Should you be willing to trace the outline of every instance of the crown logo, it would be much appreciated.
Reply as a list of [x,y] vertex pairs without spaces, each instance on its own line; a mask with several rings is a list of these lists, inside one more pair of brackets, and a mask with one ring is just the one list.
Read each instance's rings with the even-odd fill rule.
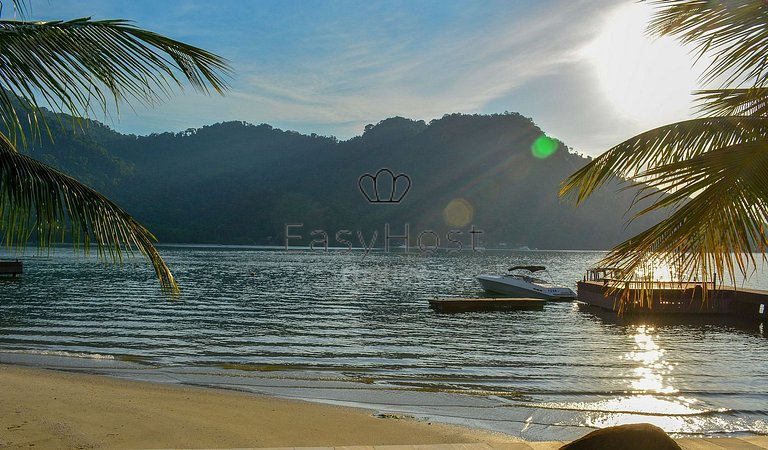
[[410,177],[402,173],[396,175],[390,170],[386,168],[382,168],[373,175],[366,173],[359,177],[358,182],[358,186],[360,191],[369,203],[376,203],[395,204],[400,202],[405,196],[411,188],[411,181]]

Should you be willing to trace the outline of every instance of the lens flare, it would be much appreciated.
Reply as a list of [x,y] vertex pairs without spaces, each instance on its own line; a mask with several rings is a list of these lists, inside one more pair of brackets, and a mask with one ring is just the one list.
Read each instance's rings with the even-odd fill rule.
[[533,143],[531,147],[531,151],[534,157],[541,159],[545,159],[549,157],[554,154],[557,150],[559,145],[557,140],[542,134]]
[[474,208],[468,201],[462,198],[454,199],[443,209],[443,217],[446,224],[453,227],[463,227],[469,224],[472,220],[474,213]]

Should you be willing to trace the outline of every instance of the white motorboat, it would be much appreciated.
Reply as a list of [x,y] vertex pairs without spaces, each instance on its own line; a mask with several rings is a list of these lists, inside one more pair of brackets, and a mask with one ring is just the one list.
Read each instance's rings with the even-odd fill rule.
[[574,300],[576,296],[575,292],[569,288],[555,285],[552,281],[547,281],[537,276],[540,272],[549,275],[544,266],[515,266],[510,268],[507,274],[499,275],[491,275],[485,274],[477,276],[478,283],[487,291],[520,298],[537,298],[549,300]]

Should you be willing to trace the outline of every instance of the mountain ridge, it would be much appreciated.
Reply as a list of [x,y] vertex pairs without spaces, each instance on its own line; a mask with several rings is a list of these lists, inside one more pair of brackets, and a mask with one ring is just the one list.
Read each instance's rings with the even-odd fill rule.
[[[371,237],[374,230],[383,234],[385,225],[399,235],[408,223],[411,248],[422,231],[433,232],[443,240],[452,229],[468,233],[471,226],[482,230],[481,244],[488,247],[505,245],[547,249],[607,249],[653,222],[653,216],[626,227],[623,215],[632,198],[628,192],[616,192],[618,185],[603,189],[578,208],[556,196],[562,180],[589,161],[558,141],[555,153],[545,159],[532,155],[531,144],[545,133],[530,119],[517,113],[472,115],[454,113],[428,122],[396,116],[366,126],[362,134],[345,140],[278,129],[266,124],[255,125],[239,121],[224,122],[182,132],[140,136],[120,134],[93,120],[81,130],[52,125],[54,140],[29,147],[30,155],[87,182],[107,194],[166,243],[284,244],[287,224],[303,224],[302,239],[289,242],[293,245],[309,245],[311,230],[325,230],[333,244],[336,232],[345,230]],[[407,175],[412,183],[409,191],[398,204],[369,203],[357,184],[360,177],[384,168]]]

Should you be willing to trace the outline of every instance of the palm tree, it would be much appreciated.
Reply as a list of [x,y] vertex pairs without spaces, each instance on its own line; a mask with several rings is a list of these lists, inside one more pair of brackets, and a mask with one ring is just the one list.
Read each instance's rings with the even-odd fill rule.
[[[198,90],[207,93],[212,90],[222,94],[228,87],[223,78],[231,73],[225,59],[209,52],[137,27],[125,20],[94,20],[83,18],[69,21],[37,22],[22,20],[0,20],[0,113],[7,132],[0,135],[0,221],[6,245],[20,249],[33,235],[41,247],[46,248],[67,234],[86,252],[94,244],[99,255],[117,261],[137,251],[151,262],[164,291],[177,293],[178,287],[171,272],[154,246],[155,237],[131,216],[101,194],[76,180],[17,151],[16,142],[38,137],[49,130],[47,121],[52,120],[42,107],[84,118],[96,112],[106,112],[110,103],[118,104],[136,102],[151,105],[164,99],[186,79]],[[26,3],[22,0],[14,0],[14,9],[24,18]]]
[[701,280],[706,293],[706,282],[713,279],[713,273],[725,274],[734,283],[736,272],[745,275],[756,267],[755,252],[765,259],[766,241],[765,225],[768,214],[768,50],[768,3],[762,0],[733,0],[726,2],[712,2],[697,0],[654,0],[649,2],[655,9],[648,29],[651,34],[676,36],[681,42],[692,45],[699,57],[706,55],[712,60],[703,77],[704,82],[720,82],[720,88],[695,92],[701,113],[700,117],[646,131],[617,145],[595,159],[563,182],[561,195],[574,195],[577,205],[610,180],[618,180],[637,193],[629,209],[631,220],[652,211],[666,210],[669,215],[655,225],[613,248],[601,263],[621,270],[627,281],[637,272],[661,265],[672,267],[690,280]]

